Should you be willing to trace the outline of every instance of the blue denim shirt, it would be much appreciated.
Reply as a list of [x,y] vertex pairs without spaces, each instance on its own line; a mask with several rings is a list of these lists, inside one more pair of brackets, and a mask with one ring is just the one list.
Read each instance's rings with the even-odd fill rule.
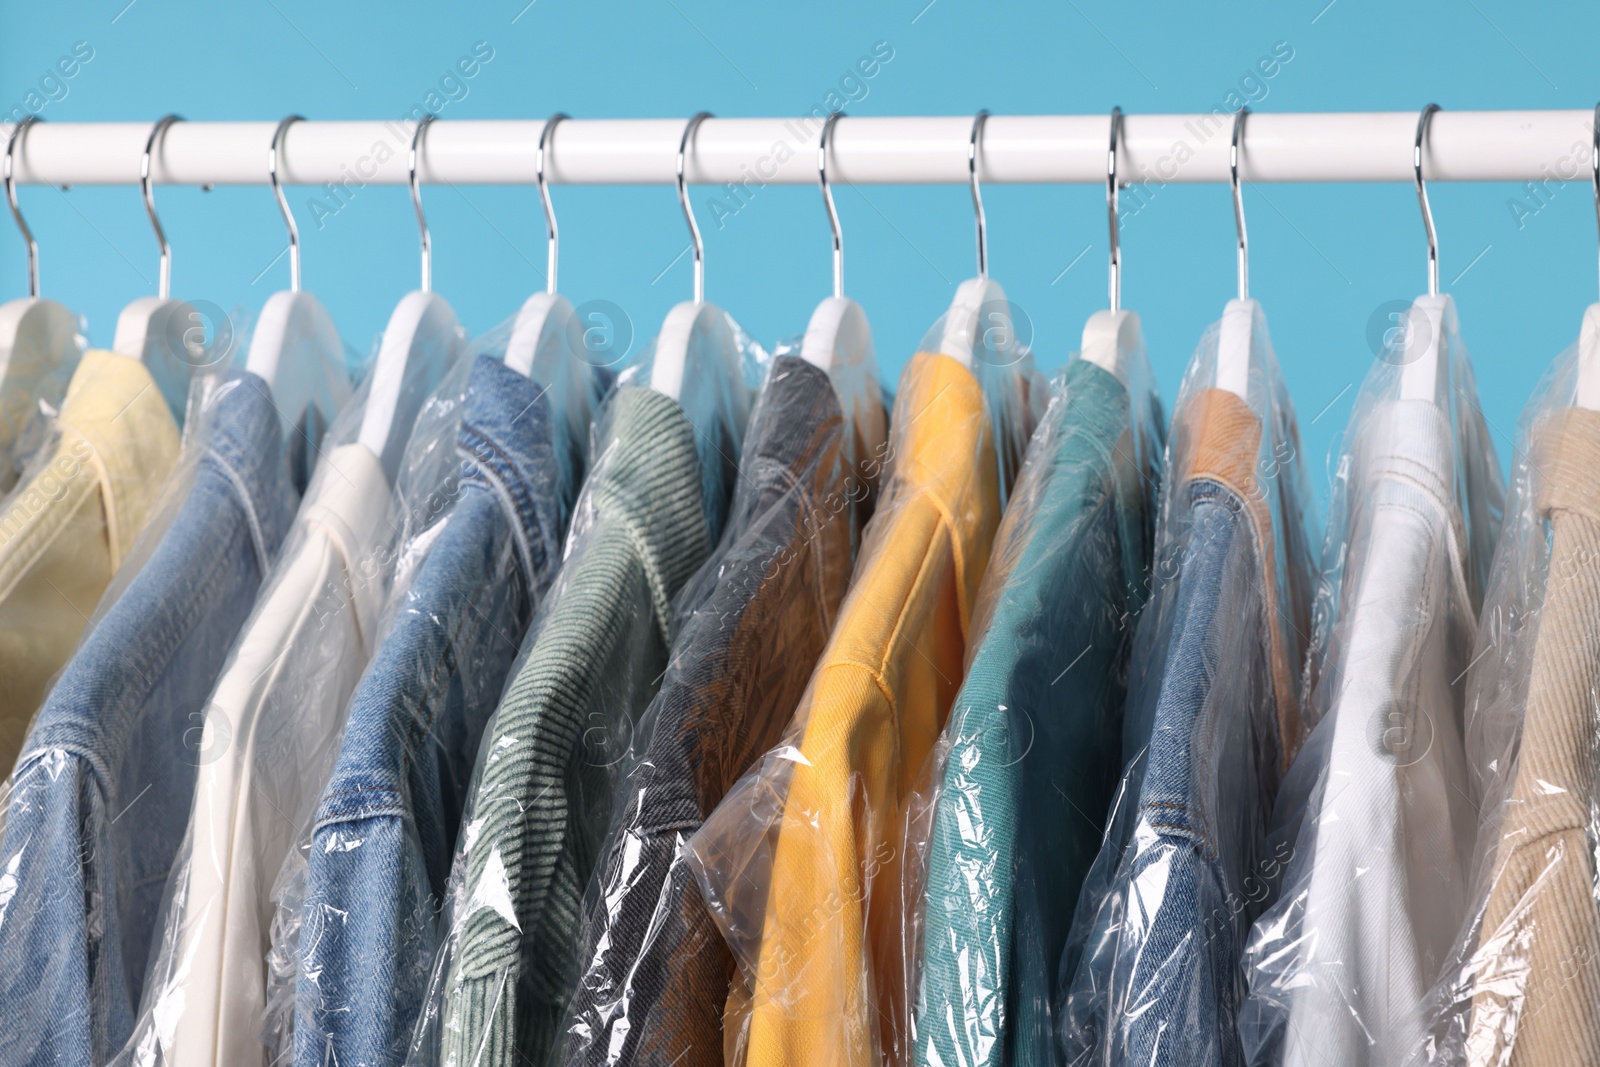
[[427,554],[394,611],[392,622],[354,696],[334,772],[316,812],[301,917],[294,1012],[294,1054],[297,1065],[401,1063],[437,948],[437,919],[474,758],[533,613],[559,562],[559,541],[578,480],[558,477],[549,406],[534,381],[482,355],[473,368],[457,448],[462,461],[459,495],[447,512],[413,539],[405,551]]
[[[1201,478],[1188,483],[1189,526],[1176,559],[1157,567],[1172,576],[1154,596],[1171,601],[1164,648],[1139,647],[1163,658],[1141,681],[1158,688],[1153,701],[1131,691],[1123,740],[1132,757],[1113,827],[1081,904],[1078,923],[1090,926],[1072,984],[1058,1022],[1066,1061],[1197,1067],[1236,1067],[1244,1062],[1236,1022],[1244,987],[1238,959],[1246,930],[1262,902],[1256,854],[1276,781],[1261,781],[1276,748],[1271,672],[1265,640],[1262,552],[1245,502],[1219,482]],[[1140,722],[1139,708],[1154,707]]]
[[246,372],[221,386],[191,489],[149,560],[76,650],[36,719],[6,792],[0,877],[0,1064],[99,1065],[119,1049],[132,1030],[163,887],[187,826],[197,766],[209,754],[197,748],[207,698],[296,508],[296,494],[282,459],[279,420],[266,382]]

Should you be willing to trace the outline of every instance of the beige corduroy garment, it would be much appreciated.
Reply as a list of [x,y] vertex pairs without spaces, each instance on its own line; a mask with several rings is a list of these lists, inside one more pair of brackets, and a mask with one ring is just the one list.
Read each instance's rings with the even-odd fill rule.
[[1600,915],[1596,909],[1594,859],[1588,831],[1595,788],[1597,733],[1600,728],[1600,477],[1600,412],[1572,408],[1553,420],[1540,444],[1539,510],[1553,530],[1547,584],[1537,635],[1519,753],[1505,808],[1478,948],[1468,1055],[1471,1064],[1548,1067],[1600,1064]]

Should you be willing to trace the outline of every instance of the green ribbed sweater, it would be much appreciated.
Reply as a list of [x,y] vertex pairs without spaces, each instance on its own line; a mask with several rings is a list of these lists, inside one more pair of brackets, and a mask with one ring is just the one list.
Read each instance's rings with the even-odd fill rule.
[[443,1063],[457,1067],[496,1067],[545,1062],[577,973],[579,904],[609,821],[615,766],[666,665],[669,602],[710,551],[692,426],[674,400],[643,387],[623,387],[612,401],[603,447],[575,512],[566,561],[547,602],[548,615],[485,736],[479,779],[463,829],[466,884],[461,937],[452,958],[446,988]]

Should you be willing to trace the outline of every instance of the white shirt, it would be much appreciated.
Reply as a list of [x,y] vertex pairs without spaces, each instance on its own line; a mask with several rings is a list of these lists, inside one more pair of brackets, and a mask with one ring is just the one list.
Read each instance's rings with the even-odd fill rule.
[[1357,429],[1343,592],[1346,604],[1333,636],[1323,683],[1335,692],[1318,733],[1327,732],[1328,760],[1291,860],[1291,883],[1257,931],[1279,922],[1284,940],[1265,955],[1295,956],[1288,973],[1271,979],[1290,994],[1285,1067],[1388,1065],[1400,1062],[1423,1034],[1422,1000],[1450,953],[1466,904],[1468,869],[1476,827],[1463,743],[1464,676],[1471,654],[1476,624],[1464,571],[1465,531],[1456,495],[1451,430],[1447,414],[1429,400],[1382,401]]
[[332,449],[305,499],[278,565],[232,652],[207,709],[186,861],[173,868],[160,959],[151,980],[152,1028],[136,1034],[135,1063],[154,1062],[157,1044],[166,1067],[261,1064],[265,1050],[261,1042],[274,878],[316,802],[334,754],[349,698],[369,657],[382,586],[377,546],[388,519],[391,490],[376,456],[361,444]]

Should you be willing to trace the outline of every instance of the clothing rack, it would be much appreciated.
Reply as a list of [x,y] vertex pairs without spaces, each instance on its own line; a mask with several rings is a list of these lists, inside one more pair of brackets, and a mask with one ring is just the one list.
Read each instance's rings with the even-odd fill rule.
[[[1248,182],[1412,181],[1417,111],[1350,113],[1251,114],[1241,151],[1240,172]],[[1590,178],[1594,112],[1581,110],[1439,112],[1434,118],[1423,158],[1429,181],[1562,182]],[[829,164],[831,180],[858,184],[966,184],[972,116],[950,117],[844,117],[835,127]],[[1101,183],[1107,179],[1109,115],[995,116],[987,122],[979,156],[980,176],[985,183]],[[817,181],[817,143],[825,115],[805,117],[707,119],[696,132],[685,169],[689,182],[708,184],[811,184]],[[571,119],[553,131],[547,165],[549,181],[560,184],[672,184],[683,119]],[[286,132],[279,173],[286,185],[406,184],[412,116],[386,121],[297,122]],[[137,184],[150,123],[39,123],[28,130],[16,149],[16,179],[23,184]],[[1207,114],[1124,116],[1118,167],[1126,185],[1228,181],[1232,115],[1219,109]],[[445,120],[429,127],[418,163],[422,182],[455,184],[533,184],[542,120]],[[277,123],[263,122],[179,122],[169,129],[151,164],[157,184],[200,185],[267,184],[267,153]]]

